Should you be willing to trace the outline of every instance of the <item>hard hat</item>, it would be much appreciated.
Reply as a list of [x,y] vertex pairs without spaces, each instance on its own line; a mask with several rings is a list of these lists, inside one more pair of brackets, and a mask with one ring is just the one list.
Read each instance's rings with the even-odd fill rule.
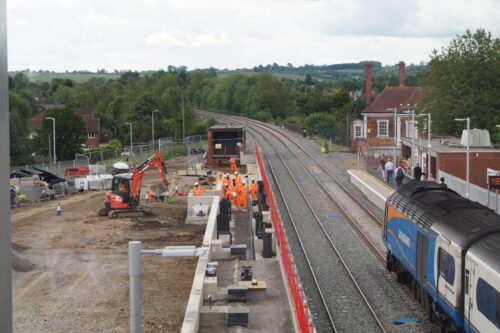
[[250,180],[255,181],[255,179],[253,178]]
[[225,177],[229,177],[229,174],[227,173],[226,172]]
[[194,185],[197,186],[200,184],[197,182],[195,182]]
[[234,174],[237,175],[238,173],[238,171],[235,171]]

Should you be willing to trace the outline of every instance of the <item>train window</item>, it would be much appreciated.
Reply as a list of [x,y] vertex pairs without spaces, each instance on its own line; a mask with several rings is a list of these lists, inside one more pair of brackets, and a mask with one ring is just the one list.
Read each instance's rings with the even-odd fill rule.
[[477,307],[478,311],[484,315],[488,320],[497,326],[497,328],[500,328],[500,293],[492,286],[487,282],[481,278],[478,279],[476,293],[477,303]]
[[441,248],[439,250],[439,270],[440,274],[448,283],[452,285],[454,284],[455,270],[455,261],[453,257],[447,252]]

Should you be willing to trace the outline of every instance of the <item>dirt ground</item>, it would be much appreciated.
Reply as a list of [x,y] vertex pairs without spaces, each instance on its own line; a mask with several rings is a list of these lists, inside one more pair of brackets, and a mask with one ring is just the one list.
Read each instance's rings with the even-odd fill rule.
[[[156,217],[111,219],[97,216],[97,211],[103,204],[104,191],[94,191],[67,196],[61,200],[62,216],[55,216],[57,201],[46,202],[12,210],[14,321],[14,331],[21,333],[96,332],[129,332],[129,307],[128,242],[132,240],[141,240],[144,248],[159,248],[169,245],[201,245],[205,227],[184,224],[186,212],[186,197],[175,197],[174,203],[158,202],[150,204]],[[196,259],[167,259],[157,255],[143,255],[143,332],[179,332],[182,323],[196,265]],[[145,175],[144,184],[150,186],[161,181],[159,175],[152,171]],[[194,182],[192,178],[180,179],[180,189],[189,189],[182,184]]]

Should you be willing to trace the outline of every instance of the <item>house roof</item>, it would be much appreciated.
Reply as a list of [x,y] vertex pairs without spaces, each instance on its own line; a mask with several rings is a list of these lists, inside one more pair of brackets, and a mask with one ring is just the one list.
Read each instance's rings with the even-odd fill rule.
[[386,87],[362,112],[363,114],[368,113],[383,113],[394,112],[386,110],[396,108],[401,109],[400,105],[402,104],[405,110],[407,104],[414,105],[422,100],[424,93],[422,87]]
[[82,120],[84,120],[87,131],[88,132],[90,132],[99,133],[100,129],[100,119],[98,118],[85,118]]
[[28,120],[28,124],[29,128],[33,131],[42,128],[43,118],[44,120],[45,114],[42,112],[35,115]]

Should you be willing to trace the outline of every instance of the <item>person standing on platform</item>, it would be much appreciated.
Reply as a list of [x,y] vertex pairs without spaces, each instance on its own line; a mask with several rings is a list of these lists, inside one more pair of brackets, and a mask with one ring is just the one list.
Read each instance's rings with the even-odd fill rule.
[[258,185],[256,181],[252,178],[250,186],[251,199],[253,203],[254,202],[257,200],[256,195],[258,191]]
[[387,178],[386,180],[387,184],[391,184],[394,172],[394,165],[390,158],[385,165],[384,167],[386,172],[386,176]]
[[236,158],[234,157],[232,157],[229,159],[231,172],[233,172],[237,171],[238,167],[237,166]]
[[226,173],[222,181],[223,182],[223,186],[226,185],[231,185],[231,180],[229,174]]
[[403,184],[404,178],[404,176],[405,178],[403,169],[402,164],[400,164],[397,169],[396,172],[396,178],[397,188],[400,188]]
[[193,196],[202,196],[203,192],[204,192],[204,188],[200,186],[198,182],[196,182],[195,181],[194,186],[192,189]]
[[385,180],[386,178],[385,167],[386,161],[382,158],[379,163],[380,163],[379,168],[380,171],[381,169],[382,179]]
[[439,183],[442,187],[447,188],[447,184],[445,183],[445,179],[446,178],[442,177],[441,176],[440,181]]
[[242,180],[241,176],[236,170],[234,173],[234,181],[235,179],[237,184],[241,184]]
[[242,208],[247,208],[247,201],[248,191],[248,187],[244,182],[240,184],[239,195],[240,205],[244,207]]
[[240,189],[240,185],[234,178],[232,184],[230,187],[230,197],[231,205],[235,207],[237,209],[239,209],[240,205],[240,200],[239,195]]
[[417,163],[414,169],[414,179],[420,181],[422,176],[422,170],[420,166],[419,167],[419,163]]

